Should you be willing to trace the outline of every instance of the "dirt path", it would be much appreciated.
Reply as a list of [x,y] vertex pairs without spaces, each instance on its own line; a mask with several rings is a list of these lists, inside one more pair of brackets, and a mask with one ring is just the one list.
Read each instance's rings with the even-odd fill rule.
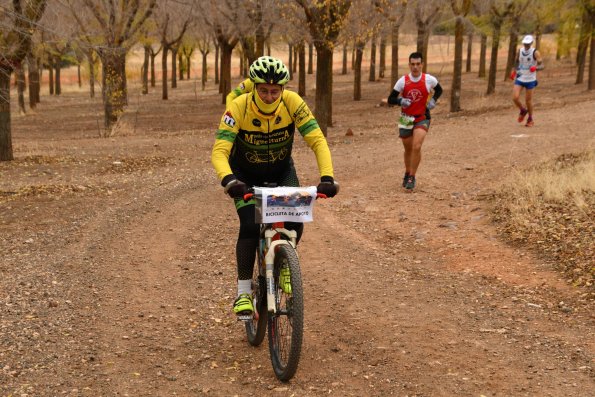
[[[0,395],[179,396],[211,395],[380,396],[594,396],[594,306],[580,298],[583,291],[570,287],[548,262],[521,248],[510,247],[500,240],[489,219],[487,199],[503,179],[535,161],[593,146],[593,96],[576,90],[562,109],[551,107],[544,92],[535,128],[529,130],[517,125],[503,93],[494,99],[496,110],[485,113],[480,99],[470,114],[449,118],[445,109],[439,109],[425,147],[417,191],[408,194],[399,187],[402,173],[400,143],[394,133],[394,110],[375,106],[374,101],[348,102],[349,81],[337,95],[336,122],[329,141],[342,191],[337,198],[317,204],[314,223],[308,224],[300,248],[305,284],[306,326],[302,359],[295,379],[285,385],[274,380],[266,345],[253,349],[246,342],[242,326],[229,311],[235,290],[234,245],[237,223],[231,204],[219,188],[208,159],[218,107],[194,120],[199,129],[187,129],[187,119],[171,133],[163,132],[153,116],[160,103],[147,100],[138,117],[143,127],[105,141],[68,132],[47,138],[30,126],[49,114],[16,121],[15,136],[19,152],[49,152],[48,158],[1,164],[2,192],[44,183],[55,189],[1,202],[0,242],[4,259],[0,267]],[[294,151],[303,184],[316,184],[313,155],[300,141]],[[192,108],[194,94],[189,87],[175,106]],[[376,98],[384,95],[381,86],[371,86]],[[348,127],[354,131],[354,137],[343,136]],[[74,189],[55,191],[66,184]],[[563,117],[572,108],[574,118]]]

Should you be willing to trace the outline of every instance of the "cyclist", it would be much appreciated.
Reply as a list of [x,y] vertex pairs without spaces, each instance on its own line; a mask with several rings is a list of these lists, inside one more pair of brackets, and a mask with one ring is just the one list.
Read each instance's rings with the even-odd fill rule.
[[399,134],[404,147],[404,155],[405,171],[402,186],[409,190],[415,189],[416,183],[416,172],[421,160],[421,148],[430,126],[430,110],[436,106],[436,102],[443,92],[442,87],[434,76],[422,72],[423,64],[422,53],[414,52],[409,55],[409,63],[410,73],[401,77],[396,83],[388,98],[388,103],[401,106],[402,112],[399,124]]
[[252,91],[254,87],[254,84],[249,77],[243,81],[234,89],[226,96],[226,107],[230,107],[229,106],[234,99],[243,94],[248,93]]
[[[335,182],[330,151],[325,137],[305,102],[297,93],[284,89],[284,85],[289,81],[289,71],[281,61],[269,56],[263,56],[254,61],[249,69],[250,80],[255,86],[253,90],[234,99],[227,108],[220,122],[212,152],[212,162],[225,192],[234,199],[240,225],[236,248],[238,283],[238,293],[232,309],[238,315],[250,315],[254,311],[251,295],[251,281],[259,235],[259,225],[255,223],[254,201],[244,202],[242,198],[251,186],[262,186],[266,183],[275,183],[279,186],[300,186],[291,155],[295,128],[315,153],[321,180],[317,191],[329,197],[336,196],[339,185]],[[286,223],[286,227],[297,232],[299,241],[304,226],[298,223]],[[281,286],[284,287],[283,279],[288,280],[288,268],[286,274],[281,274]]]

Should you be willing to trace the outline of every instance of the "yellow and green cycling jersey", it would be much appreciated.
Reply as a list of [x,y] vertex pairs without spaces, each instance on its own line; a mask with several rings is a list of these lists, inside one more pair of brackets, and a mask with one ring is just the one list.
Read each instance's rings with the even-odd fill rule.
[[243,81],[227,95],[226,100],[226,107],[228,108],[232,101],[236,98],[243,94],[248,93],[253,91],[254,84],[249,77]]
[[216,140],[212,150],[212,163],[220,180],[231,174],[244,177],[253,182],[274,181],[292,165],[291,156],[295,129],[297,129],[316,156],[320,176],[334,176],[330,151],[325,137],[317,122],[304,100],[295,92],[284,90],[281,96],[279,105],[272,114],[263,114],[257,106],[254,97],[257,93],[253,91],[242,95],[231,102],[221,120],[216,136]]

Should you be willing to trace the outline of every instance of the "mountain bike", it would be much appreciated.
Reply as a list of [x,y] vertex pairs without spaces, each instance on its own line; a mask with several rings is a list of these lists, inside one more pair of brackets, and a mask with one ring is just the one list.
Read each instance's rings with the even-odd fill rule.
[[[268,327],[268,338],[270,357],[275,374],[278,379],[285,382],[290,380],[296,373],[300,357],[303,334],[304,306],[302,279],[298,255],[296,250],[297,240],[297,231],[285,229],[284,222],[260,223],[260,235],[252,281],[253,300],[254,310],[253,315],[237,317],[245,323],[245,328],[249,345],[258,346],[263,342]],[[259,210],[259,201],[253,191],[244,196],[245,201],[257,198],[256,212]],[[325,195],[317,193],[315,198],[326,198]],[[289,282],[287,282],[287,271],[289,271]]]

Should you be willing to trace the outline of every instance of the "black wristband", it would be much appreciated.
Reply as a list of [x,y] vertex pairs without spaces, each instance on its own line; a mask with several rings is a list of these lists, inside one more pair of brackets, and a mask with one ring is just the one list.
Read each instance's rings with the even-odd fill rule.
[[234,174],[229,174],[224,177],[221,182],[222,187],[226,187],[228,183],[235,179],[237,179]]
[[321,183],[334,183],[334,178],[331,176],[322,176],[321,179]]

